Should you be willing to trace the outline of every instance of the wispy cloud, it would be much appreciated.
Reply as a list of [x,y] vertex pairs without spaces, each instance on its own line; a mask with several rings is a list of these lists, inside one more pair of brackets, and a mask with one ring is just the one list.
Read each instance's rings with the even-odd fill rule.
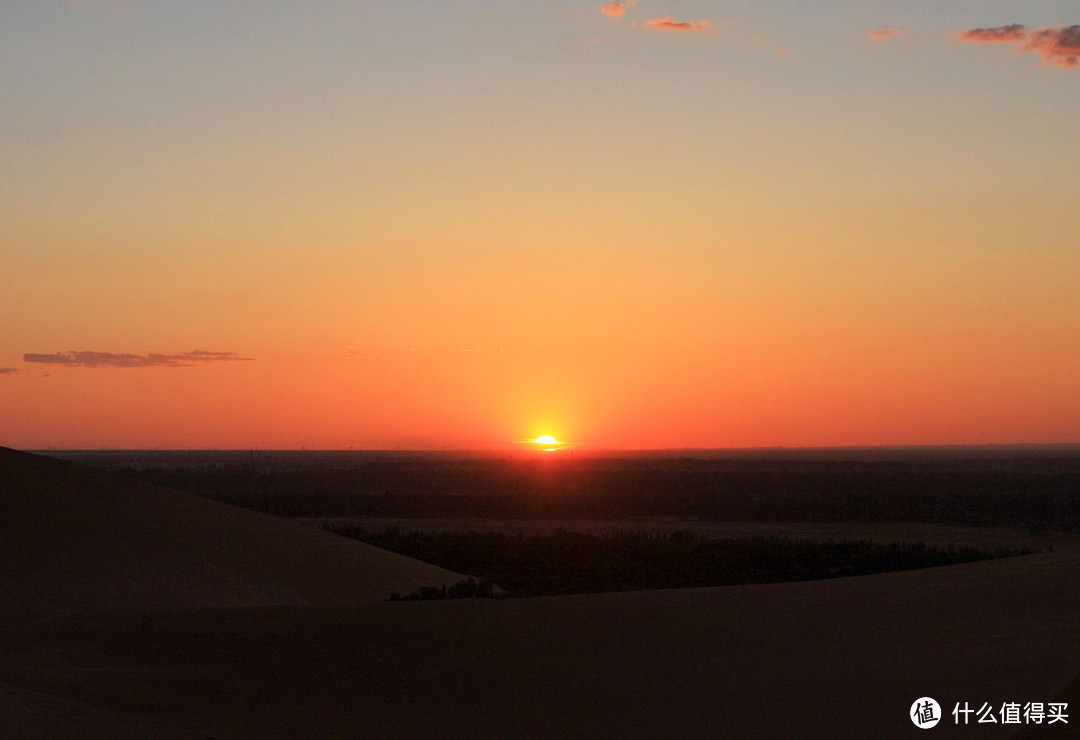
[[0,368],[0,375],[14,375],[20,372],[17,368]]
[[190,352],[174,354],[157,354],[139,355],[135,354],[83,351],[74,351],[45,354],[28,353],[22,358],[26,362],[59,365],[71,367],[110,368],[154,367],[190,367],[205,363],[220,362],[253,361],[253,358],[244,357],[232,352],[212,352],[196,350]]
[[712,27],[708,20],[702,20],[697,22],[677,21],[673,18],[669,16],[662,18],[655,18],[643,21],[643,26],[661,31],[694,32],[701,32],[710,31]]
[[903,35],[903,31],[894,27],[881,27],[872,30],[868,35],[869,38],[873,40],[882,41],[901,36]]
[[619,18],[625,15],[627,7],[635,5],[637,0],[627,0],[623,1],[615,0],[599,8],[603,14],[615,18]]
[[986,43],[1015,43],[1022,44],[1016,50],[1021,53],[1033,52],[1043,56],[1043,64],[1071,69],[1080,67],[1080,25],[1061,26],[1034,30],[1030,30],[1020,23],[993,28],[977,28],[962,32],[959,37],[962,41]]
[[[712,23],[705,19],[696,22],[690,21],[680,21],[670,16],[647,19],[639,23],[636,21],[630,24],[630,28],[643,28],[648,30],[682,32],[703,32],[713,35],[718,35],[719,31],[714,30]],[[599,7],[601,13],[612,18],[622,18],[626,15],[629,8],[637,5],[637,0],[613,0]]]
[[1011,25],[992,28],[977,28],[962,32],[959,37],[965,41],[992,43],[1010,43],[1028,38],[1028,32],[1025,26],[1020,24]]
[[751,43],[756,46],[769,51],[771,53],[781,57],[785,57],[793,55],[794,51],[785,47],[780,47],[773,45],[765,39],[759,37],[752,39]]

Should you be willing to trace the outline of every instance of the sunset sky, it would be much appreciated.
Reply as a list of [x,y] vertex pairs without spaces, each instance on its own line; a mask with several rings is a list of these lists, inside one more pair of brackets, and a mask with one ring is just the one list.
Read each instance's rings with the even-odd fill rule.
[[15,447],[509,448],[545,433],[583,449],[1080,442],[1080,6],[1073,0],[712,1],[416,0],[277,2],[159,2],[151,0],[9,0],[0,11],[0,444]]

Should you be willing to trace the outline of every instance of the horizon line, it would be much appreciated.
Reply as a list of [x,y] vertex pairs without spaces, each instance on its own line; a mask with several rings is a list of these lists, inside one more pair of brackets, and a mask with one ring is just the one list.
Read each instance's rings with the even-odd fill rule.
[[[945,443],[834,445],[803,445],[737,446],[709,447],[703,446],[653,447],[621,447],[567,446],[557,451],[600,453],[628,452],[633,453],[683,452],[822,451],[911,450],[1013,449],[1055,449],[1068,448],[1080,450],[1080,441],[1063,442]],[[512,452],[521,448],[540,453],[540,448],[525,446],[523,442],[519,447],[312,447],[201,447],[192,446],[112,447],[65,447],[57,446],[22,448],[24,452],[270,452],[357,452],[380,453],[493,453]]]

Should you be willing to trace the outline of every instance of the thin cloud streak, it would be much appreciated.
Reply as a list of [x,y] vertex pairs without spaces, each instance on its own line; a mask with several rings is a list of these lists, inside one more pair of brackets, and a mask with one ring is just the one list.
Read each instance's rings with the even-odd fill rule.
[[873,40],[881,41],[902,36],[903,35],[903,31],[897,28],[891,27],[883,27],[872,30],[868,35],[868,37]]
[[19,374],[19,370],[15,368],[0,368],[0,375],[14,375]]
[[244,357],[232,352],[212,352],[196,350],[191,352],[167,355],[153,353],[146,355],[85,351],[73,351],[42,354],[36,353],[26,353],[23,358],[24,362],[59,365],[69,367],[109,368],[156,367],[190,367],[213,362],[242,362],[253,361],[253,358]]
[[1021,24],[1011,24],[1013,25],[991,28],[977,28],[962,32],[959,37],[965,41],[989,43],[1010,43],[1027,38],[1028,34],[1026,27]]
[[1043,56],[1042,64],[1069,69],[1080,68],[1080,25],[1061,26],[1029,31],[1023,24],[1013,24],[1006,26],[991,28],[977,28],[959,33],[959,39],[966,42],[987,43],[1015,43],[1026,42],[1016,50],[1021,53],[1033,52]]
[[711,23],[707,20],[702,20],[696,23],[683,21],[677,21],[672,17],[668,16],[663,18],[655,18],[644,21],[643,26],[662,31],[691,32],[702,32],[711,30]]

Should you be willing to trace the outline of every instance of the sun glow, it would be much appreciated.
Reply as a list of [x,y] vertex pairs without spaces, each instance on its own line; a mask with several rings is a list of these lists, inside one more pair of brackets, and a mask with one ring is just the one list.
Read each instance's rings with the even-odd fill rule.
[[549,435],[541,435],[534,440],[536,444],[541,445],[545,445],[549,446],[558,444],[557,440],[553,436]]

